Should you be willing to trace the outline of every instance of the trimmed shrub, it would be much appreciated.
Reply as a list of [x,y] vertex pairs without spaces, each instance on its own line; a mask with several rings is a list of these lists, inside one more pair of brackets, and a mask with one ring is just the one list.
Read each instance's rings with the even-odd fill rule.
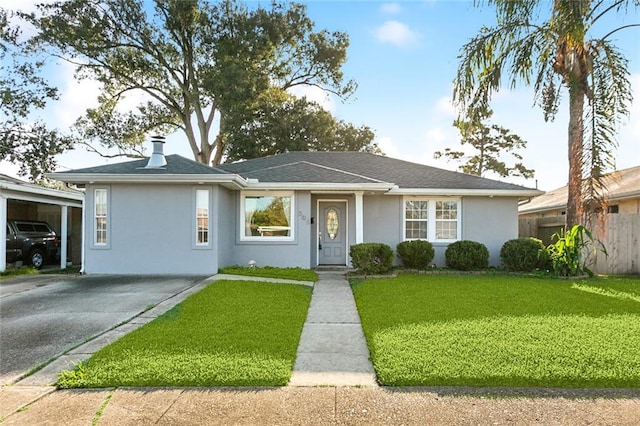
[[545,247],[541,240],[534,238],[520,238],[510,240],[504,243],[501,249],[500,255],[504,264],[509,270],[516,271],[521,271],[525,272],[532,271],[543,266],[545,258]]
[[401,259],[403,266],[410,268],[422,269],[427,267],[434,257],[434,248],[430,242],[423,240],[414,240],[410,241],[406,241],[402,242],[397,245],[397,256]]
[[478,242],[466,240],[462,240],[453,243],[448,246],[445,252],[445,258],[447,267],[454,269],[466,271],[471,270],[486,269],[488,265],[489,254],[488,250],[484,244]]
[[352,260],[352,264],[360,273],[369,274],[381,274],[391,271],[393,263],[393,251],[390,246],[380,243],[363,243],[352,245],[349,252]]

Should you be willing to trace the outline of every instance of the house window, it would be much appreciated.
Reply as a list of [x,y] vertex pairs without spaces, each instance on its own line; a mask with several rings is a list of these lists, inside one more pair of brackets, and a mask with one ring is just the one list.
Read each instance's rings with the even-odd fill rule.
[[619,212],[619,205],[610,205],[608,206],[607,207],[607,213],[612,214],[618,214]]
[[209,240],[209,190],[202,190],[200,189],[195,191],[196,213],[196,245],[200,246],[209,245]]
[[95,226],[94,239],[94,245],[99,246],[107,246],[108,214],[108,196],[107,189],[95,189],[94,194],[94,222]]
[[243,193],[241,202],[242,226],[241,239],[246,240],[293,240],[293,225],[292,221],[293,215],[293,193]]
[[423,239],[434,242],[449,242],[458,240],[460,237],[460,222],[459,218],[460,204],[460,200],[455,199],[437,200],[439,199],[410,198],[404,200],[404,236],[405,240]]
[[405,202],[405,239],[428,239],[428,201],[418,200],[409,200]]
[[458,219],[458,201],[435,201],[435,240],[456,240],[458,237],[457,229]]

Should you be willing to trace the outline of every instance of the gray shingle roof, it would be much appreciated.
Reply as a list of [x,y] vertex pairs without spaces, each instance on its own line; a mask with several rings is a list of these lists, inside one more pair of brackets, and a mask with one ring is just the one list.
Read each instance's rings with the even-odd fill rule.
[[148,159],[137,160],[107,165],[79,169],[63,172],[66,174],[111,174],[134,175],[152,175],[157,174],[161,175],[170,174],[200,174],[204,175],[219,174],[229,174],[218,168],[214,168],[183,157],[179,155],[166,155],[167,165],[161,168],[147,169],[144,168],[148,162]]
[[376,183],[380,181],[348,172],[334,169],[328,167],[310,163],[305,161],[298,162],[270,167],[246,172],[241,175],[247,178],[257,179],[261,182],[294,182],[317,183],[353,183],[357,184]]
[[186,175],[215,175],[232,177],[238,175],[246,179],[256,179],[261,183],[299,183],[356,184],[383,184],[396,185],[401,189],[492,190],[522,191],[530,189],[518,185],[479,177],[373,154],[358,152],[290,152],[281,154],[211,167],[177,155],[166,155],[167,166],[157,169],[145,169],[148,160],[144,159],[114,164],[74,170],[57,174],[58,176],[83,175],[114,175],[131,176],[134,180],[137,176]]
[[[350,173],[334,183],[350,183],[353,174],[376,181],[393,183],[402,188],[449,189],[508,190],[521,190],[526,188],[513,184],[479,177],[373,154],[360,152],[290,152],[287,153],[218,166],[220,169],[239,174],[244,177],[252,177],[259,176],[260,181],[265,182],[274,180],[281,183],[284,176],[282,170],[277,167],[299,163],[309,163]],[[305,177],[307,182],[320,181],[323,175]],[[310,173],[319,173],[321,169],[317,168],[311,169],[307,168]],[[334,179],[339,177],[338,173],[333,175]],[[295,182],[292,175],[290,181]]]

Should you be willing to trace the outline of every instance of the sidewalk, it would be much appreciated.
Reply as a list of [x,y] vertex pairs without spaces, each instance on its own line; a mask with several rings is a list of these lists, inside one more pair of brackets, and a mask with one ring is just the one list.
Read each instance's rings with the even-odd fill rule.
[[25,409],[6,418],[2,425],[131,425],[150,424],[173,425],[290,425],[469,425],[521,424],[562,425],[640,425],[640,399],[582,398],[556,397],[546,398],[516,397],[502,398],[459,396],[429,390],[370,387],[285,387],[281,388],[211,389],[135,389],[54,391]]

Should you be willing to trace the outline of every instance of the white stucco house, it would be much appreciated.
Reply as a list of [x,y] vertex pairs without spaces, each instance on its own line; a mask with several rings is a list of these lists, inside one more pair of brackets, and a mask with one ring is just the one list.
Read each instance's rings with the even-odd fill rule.
[[394,249],[399,242],[410,239],[428,239],[436,249],[435,264],[444,266],[444,251],[451,242],[463,239],[483,242],[490,250],[490,264],[500,264],[499,250],[505,241],[518,236],[518,200],[542,194],[538,190],[376,155],[357,152],[293,152],[212,167],[175,155],[164,156],[162,141],[154,141],[154,155],[147,159],[51,174],[54,179],[85,186],[83,269],[85,273],[144,274],[215,274],[220,266],[245,265],[253,259],[259,266],[271,266],[311,268],[321,265],[349,265],[349,246],[363,242],[384,242]]

